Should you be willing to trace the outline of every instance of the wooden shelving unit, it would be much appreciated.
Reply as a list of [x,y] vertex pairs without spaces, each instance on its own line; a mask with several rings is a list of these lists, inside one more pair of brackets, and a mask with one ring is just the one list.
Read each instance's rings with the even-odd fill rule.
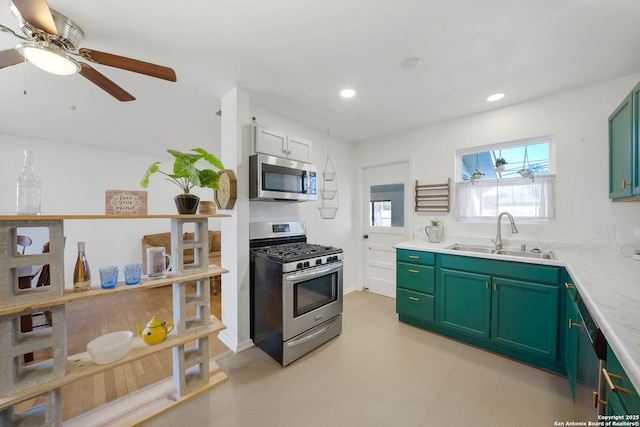
[[450,178],[448,178],[447,183],[441,184],[419,184],[418,180],[415,181],[415,212],[450,212]]
[[[226,269],[216,266],[209,267],[205,254],[208,247],[208,217],[230,217],[226,214],[209,215],[157,215],[135,216],[83,215],[0,216],[0,266],[3,272],[0,276],[0,337],[2,348],[0,355],[0,381],[3,385],[0,395],[0,425],[9,427],[27,424],[31,426],[62,426],[60,390],[63,385],[86,378],[168,348],[173,349],[173,379],[159,383],[151,396],[147,390],[135,395],[135,406],[145,406],[144,411],[122,409],[127,413],[118,414],[119,409],[109,408],[110,418],[126,415],[122,425],[136,425],[226,380],[226,376],[208,356],[208,336],[225,328],[221,321],[210,315],[210,277],[228,273]],[[159,280],[143,280],[140,284],[129,286],[120,282],[116,288],[108,290],[93,288],[83,293],[64,288],[63,225],[64,220],[144,219],[161,218],[170,219],[172,244],[176,256],[172,258],[172,275]],[[94,364],[87,352],[67,356],[65,307],[67,303],[95,298],[102,298],[125,292],[134,292],[169,285],[173,287],[174,331],[161,343],[149,347],[139,338],[135,338],[130,352],[122,359],[107,365]],[[44,227],[49,229],[50,253],[22,256],[18,254],[15,245],[17,228]],[[51,285],[44,288],[19,289],[17,272],[20,267],[36,264],[50,264]],[[38,311],[51,312],[51,326],[24,333],[20,328],[20,317]],[[53,354],[51,359],[31,365],[22,365],[20,361],[24,354],[49,347]],[[15,406],[34,397],[44,397],[44,404],[39,408],[16,414]],[[184,264],[182,255],[187,248],[201,253],[193,264]],[[104,418],[87,414],[80,425],[103,425]],[[184,224],[193,224],[195,239],[187,241],[182,238]],[[196,292],[187,291],[187,286],[195,282]],[[126,407],[128,398],[117,404]],[[194,317],[187,318],[187,313],[197,312]]]

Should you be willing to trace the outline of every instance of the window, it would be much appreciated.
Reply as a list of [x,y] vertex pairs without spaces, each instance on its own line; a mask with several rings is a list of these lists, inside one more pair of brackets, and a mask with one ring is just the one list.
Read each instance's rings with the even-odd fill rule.
[[389,184],[387,185],[375,185],[370,187],[370,225],[382,227],[404,227],[404,184]]
[[555,176],[553,172],[554,161],[553,156],[554,146],[552,137],[540,137],[498,144],[458,152],[460,174],[456,186],[456,213],[459,220],[489,218],[494,219],[501,211],[509,211],[514,217],[536,221],[547,221],[555,219]]

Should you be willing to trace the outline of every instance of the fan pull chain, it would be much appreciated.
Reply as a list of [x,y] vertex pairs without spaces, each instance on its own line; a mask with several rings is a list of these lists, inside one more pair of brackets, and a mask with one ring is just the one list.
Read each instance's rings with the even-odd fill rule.
[[24,64],[23,69],[24,85],[23,90],[23,94],[26,95],[27,95],[27,61],[26,57],[24,57],[23,64]]
[[71,88],[71,95],[72,101],[70,106],[71,110],[76,110],[75,99],[75,74],[72,75]]

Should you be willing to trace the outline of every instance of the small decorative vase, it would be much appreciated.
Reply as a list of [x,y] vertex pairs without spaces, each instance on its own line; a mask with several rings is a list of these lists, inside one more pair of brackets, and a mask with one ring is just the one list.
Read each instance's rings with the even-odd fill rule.
[[203,215],[215,214],[216,212],[216,206],[215,202],[211,201],[200,201],[199,204],[199,213]]
[[425,227],[425,231],[428,237],[428,241],[432,243],[440,243],[444,235],[444,226],[427,226]]
[[174,199],[179,214],[196,214],[199,202],[199,197],[191,194],[181,194],[174,197]]

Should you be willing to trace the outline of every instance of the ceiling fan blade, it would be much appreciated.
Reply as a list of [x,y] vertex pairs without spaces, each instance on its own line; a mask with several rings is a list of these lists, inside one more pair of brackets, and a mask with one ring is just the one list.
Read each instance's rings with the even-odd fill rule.
[[136,100],[136,98],[127,92],[111,80],[91,67],[87,64],[81,62],[81,69],[79,73],[93,83],[111,95],[118,100],[124,102]]
[[17,64],[25,61],[24,57],[14,49],[7,49],[9,50],[0,51],[0,68],[3,68]]
[[80,48],[78,53],[85,59],[92,62],[100,64],[114,67],[174,82],[176,81],[176,75],[174,70],[170,68],[146,62],[125,57],[84,48]]
[[11,0],[18,10],[25,21],[37,28],[44,31],[49,34],[54,35],[59,35],[50,10],[46,0]]

